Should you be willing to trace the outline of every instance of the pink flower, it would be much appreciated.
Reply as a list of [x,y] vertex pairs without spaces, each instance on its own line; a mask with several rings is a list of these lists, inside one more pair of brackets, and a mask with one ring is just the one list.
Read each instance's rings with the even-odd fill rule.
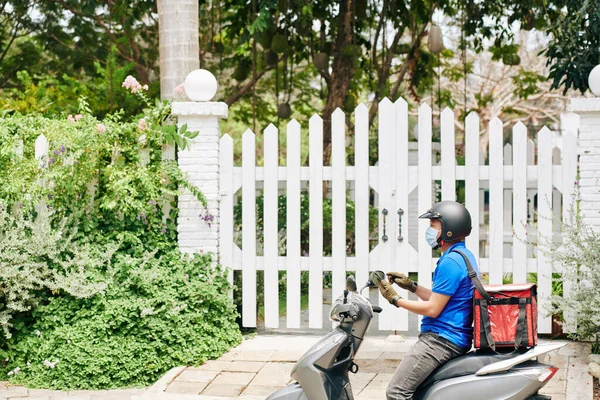
[[130,75],[128,75],[125,80],[122,84],[122,87],[124,87],[129,90],[133,93],[136,93],[141,90],[148,90],[148,85],[144,85],[142,86],[137,80],[137,79]]
[[106,129],[104,124],[100,123],[101,124],[97,124],[97,129],[99,134],[103,134],[104,133]]
[[67,118],[69,122],[74,123],[75,121],[75,120],[71,114],[69,114]]
[[148,129],[149,128],[148,124],[146,120],[142,118],[138,122],[137,129],[140,131],[144,131]]
[[185,92],[184,85],[185,84],[181,84],[179,85],[175,88],[175,92],[178,94],[183,94]]
[[76,120],[74,121],[78,121],[82,118],[84,117],[80,114],[76,114],[78,115],[75,115],[74,119]]

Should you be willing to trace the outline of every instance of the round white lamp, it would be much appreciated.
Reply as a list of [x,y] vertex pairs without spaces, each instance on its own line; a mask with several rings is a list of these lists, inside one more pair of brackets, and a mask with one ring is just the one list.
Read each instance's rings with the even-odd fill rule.
[[593,68],[589,75],[588,80],[588,84],[590,89],[595,96],[600,96],[600,65],[597,65],[597,66]]
[[210,101],[216,94],[218,87],[217,81],[214,75],[210,71],[203,69],[197,69],[188,74],[184,82],[184,89],[188,97],[193,101]]

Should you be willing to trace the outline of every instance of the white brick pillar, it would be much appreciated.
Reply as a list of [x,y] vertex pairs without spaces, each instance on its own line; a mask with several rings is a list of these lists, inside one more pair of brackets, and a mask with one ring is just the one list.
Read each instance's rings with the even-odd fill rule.
[[189,181],[201,191],[207,199],[208,211],[214,218],[209,224],[201,218],[206,212],[203,205],[187,190],[178,198],[179,213],[178,222],[178,238],[180,250],[187,253],[210,252],[216,258],[219,252],[219,142],[221,134],[219,125],[220,119],[227,117],[228,109],[227,104],[220,102],[172,102],[172,114],[178,117],[178,127],[187,124],[188,131],[195,131],[200,132],[188,149],[178,151],[178,162],[180,169],[186,173]]
[[596,231],[600,233],[600,98],[580,98],[571,100],[571,110],[580,116],[579,141],[578,149],[579,159],[579,172],[580,208],[581,216],[585,218],[585,223]]

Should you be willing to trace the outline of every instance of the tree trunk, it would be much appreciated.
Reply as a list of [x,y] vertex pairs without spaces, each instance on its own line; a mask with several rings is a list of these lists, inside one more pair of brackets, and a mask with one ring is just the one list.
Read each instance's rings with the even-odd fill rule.
[[351,80],[355,72],[355,68],[352,63],[350,58],[344,55],[342,52],[345,45],[353,44],[354,34],[353,24],[354,16],[354,0],[340,0],[339,11],[337,22],[337,37],[334,46],[334,56],[332,65],[331,82],[328,87],[328,93],[326,103],[323,112],[323,116],[324,128],[323,132],[324,152],[324,165],[329,165],[331,154],[331,116],[335,109],[342,106],[349,89]]
[[183,82],[188,73],[199,68],[199,45],[198,0],[157,0],[159,35],[160,78],[161,94],[161,99],[173,99],[175,87]]

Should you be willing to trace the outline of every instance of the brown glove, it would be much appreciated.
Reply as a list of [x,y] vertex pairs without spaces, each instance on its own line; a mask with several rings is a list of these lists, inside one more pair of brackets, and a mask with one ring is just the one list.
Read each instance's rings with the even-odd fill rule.
[[396,304],[397,300],[401,299],[401,295],[400,297],[397,292],[393,289],[392,285],[387,281],[385,280],[381,280],[378,285],[381,295],[382,293],[383,297],[395,306],[397,306]]
[[408,290],[413,293],[417,290],[417,283],[413,281],[402,273],[396,272],[389,272],[386,274],[389,281],[396,284],[402,288]]

